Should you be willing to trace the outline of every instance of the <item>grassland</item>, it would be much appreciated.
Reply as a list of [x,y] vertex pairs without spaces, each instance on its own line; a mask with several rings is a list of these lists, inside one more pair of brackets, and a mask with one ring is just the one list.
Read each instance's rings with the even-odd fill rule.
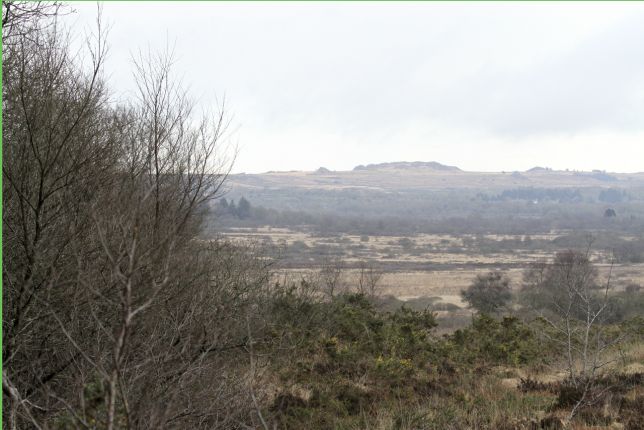
[[[276,280],[282,282],[315,275],[325,264],[342,264],[343,271],[339,286],[339,290],[351,290],[358,282],[361,265],[368,264],[380,273],[377,292],[386,308],[392,309],[403,304],[418,310],[428,308],[434,311],[439,321],[438,333],[448,333],[469,324],[472,313],[462,300],[460,292],[468,287],[476,276],[492,270],[503,270],[511,280],[511,287],[516,292],[521,288],[523,273],[533,263],[551,258],[557,250],[564,249],[559,241],[570,233],[563,231],[531,236],[501,235],[468,235],[420,234],[410,237],[386,235],[320,235],[305,228],[296,229],[261,227],[257,228],[234,228],[225,232],[226,238],[236,241],[258,243],[277,256]],[[593,249],[590,253],[603,281],[610,277],[611,290],[615,292],[623,291],[628,285],[644,285],[644,263],[616,264],[609,249]],[[632,236],[621,236],[619,240],[632,240]]]
[[[234,228],[224,233],[226,237],[234,241],[250,241],[262,244],[278,252],[283,271],[299,273],[318,269],[330,259],[342,259],[348,279],[356,276],[357,266],[360,262],[368,262],[383,271],[380,292],[404,300],[412,298],[440,296],[453,303],[459,304],[458,296],[461,289],[466,288],[476,275],[494,269],[506,271],[515,289],[520,286],[523,272],[531,263],[550,258],[556,250],[564,249],[556,244],[556,239],[562,237],[566,232],[527,236],[497,235],[451,235],[421,234],[410,237],[394,236],[366,236],[344,234],[333,236],[321,236],[304,229],[296,229],[263,227],[259,228]],[[616,264],[609,250],[593,249],[591,253],[593,261],[605,279],[611,273],[614,290],[618,291],[629,284],[644,284],[644,263]],[[498,250],[481,249],[477,242],[491,242],[499,244]],[[537,249],[532,245],[536,240],[549,245],[544,249]],[[517,244],[517,248],[507,249],[508,244]],[[621,236],[622,240],[630,240],[631,236]]]

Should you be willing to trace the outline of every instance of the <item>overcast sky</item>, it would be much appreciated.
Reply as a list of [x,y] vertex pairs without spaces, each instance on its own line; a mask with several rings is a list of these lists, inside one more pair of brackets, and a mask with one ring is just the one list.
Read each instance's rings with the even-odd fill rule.
[[[176,71],[204,108],[215,107],[224,96],[235,127],[234,140],[241,148],[234,172],[261,172],[271,170],[312,170],[322,166],[335,170],[348,170],[359,164],[393,161],[435,161],[477,171],[525,170],[537,165],[563,169],[623,171],[644,171],[644,4],[640,3],[321,3],[265,3],[105,2],[103,15],[111,27],[107,73],[119,97],[129,97],[133,92],[131,58],[140,49],[163,50],[169,43],[176,51]],[[73,3],[76,13],[69,18],[74,25],[88,27],[96,15],[96,4]]]

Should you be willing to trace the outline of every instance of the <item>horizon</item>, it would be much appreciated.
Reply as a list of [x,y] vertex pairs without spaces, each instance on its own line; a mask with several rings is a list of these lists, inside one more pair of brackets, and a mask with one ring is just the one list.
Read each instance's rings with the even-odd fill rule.
[[605,173],[626,174],[643,174],[644,170],[636,171],[615,171],[603,169],[574,169],[568,168],[560,169],[556,169],[549,166],[542,166],[536,165],[524,170],[513,169],[511,170],[470,170],[462,168],[458,165],[445,164],[435,160],[398,160],[396,161],[388,161],[372,163],[365,163],[356,165],[352,168],[346,169],[335,169],[321,165],[314,169],[297,169],[297,168],[282,170],[270,170],[254,172],[247,171],[231,172],[232,175],[239,175],[243,174],[254,175],[277,173],[293,173],[297,172],[308,173],[313,173],[321,169],[327,169],[330,173],[349,172],[359,170],[360,167],[368,167],[393,164],[416,163],[430,164],[435,163],[441,166],[455,168],[459,171],[465,173],[526,173],[535,170],[542,170],[556,172],[585,173],[601,172]]

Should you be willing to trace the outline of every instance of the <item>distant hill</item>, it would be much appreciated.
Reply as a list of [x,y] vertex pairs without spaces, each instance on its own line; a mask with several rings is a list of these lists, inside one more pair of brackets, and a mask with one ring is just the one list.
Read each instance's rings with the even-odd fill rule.
[[536,166],[532,168],[527,170],[526,172],[529,173],[544,172],[548,172],[552,171],[552,169],[547,167],[544,167]]
[[411,162],[406,162],[392,162],[375,164],[361,165],[354,167],[353,171],[368,170],[374,170],[395,169],[399,170],[412,169],[430,169],[440,171],[462,171],[458,167],[445,165],[434,161],[426,162],[417,161]]
[[428,162],[416,161],[412,162],[400,161],[376,164],[360,165],[348,171],[335,171],[322,167],[314,171],[274,171],[258,174],[244,174],[230,175],[228,184],[232,189],[242,192],[244,188],[258,190],[265,189],[315,189],[336,190],[357,189],[388,192],[406,190],[475,189],[501,191],[505,189],[528,187],[556,188],[565,187],[583,188],[596,187],[600,188],[611,187],[623,188],[644,187],[644,173],[608,173],[601,171],[582,172],[578,171],[564,171],[543,167],[535,167],[524,172],[471,172],[433,161]]
[[[414,232],[458,231],[479,232],[499,231],[525,234],[529,232],[548,232],[554,229],[585,229],[623,228],[632,231],[644,231],[644,173],[621,173],[598,171],[564,171],[538,167],[524,172],[472,172],[434,162],[408,162],[402,161],[358,166],[352,170],[334,171],[323,167],[312,171],[288,171],[230,175],[227,182],[228,190],[227,198],[239,201],[243,195],[256,208],[254,225],[311,225],[328,232],[361,232],[398,234]],[[610,207],[619,215],[608,222],[604,212]]]

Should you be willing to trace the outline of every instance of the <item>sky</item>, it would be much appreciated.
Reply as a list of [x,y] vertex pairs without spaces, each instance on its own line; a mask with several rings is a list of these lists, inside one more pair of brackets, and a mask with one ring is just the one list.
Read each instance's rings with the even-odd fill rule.
[[[110,27],[106,74],[118,100],[134,97],[132,58],[141,50],[163,51],[171,47],[176,59],[174,71],[203,110],[216,110],[223,99],[232,124],[228,138],[239,150],[233,171],[251,173],[280,170],[314,170],[321,166],[334,170],[351,170],[355,165],[396,161],[435,161],[473,171],[515,171],[540,166],[562,169],[644,172],[644,3],[591,2],[465,3],[446,2],[410,3],[362,2],[348,3],[104,2],[103,19]],[[96,16],[96,3],[71,3],[76,12],[66,17],[72,27],[90,32]]]

